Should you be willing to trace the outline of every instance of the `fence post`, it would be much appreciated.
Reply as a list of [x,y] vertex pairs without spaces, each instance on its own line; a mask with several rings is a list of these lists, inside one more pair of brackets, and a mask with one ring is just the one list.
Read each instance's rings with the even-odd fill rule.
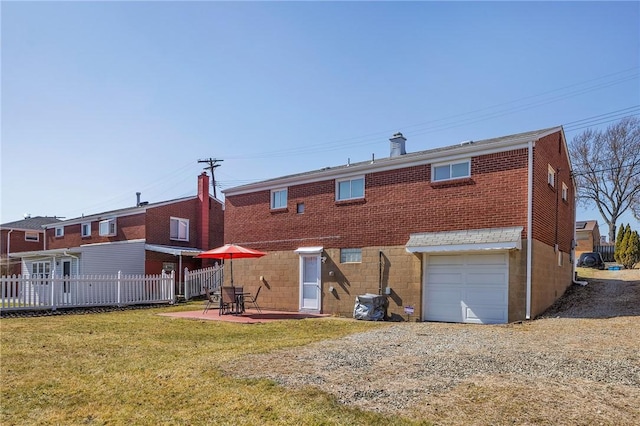
[[55,296],[55,278],[51,276],[50,275],[51,291],[51,307],[52,311],[55,311],[57,307],[56,305]]
[[184,270],[183,277],[184,293],[185,301],[186,301],[190,300],[189,281],[189,271],[187,267],[185,267]]
[[117,278],[117,305],[120,306],[121,304],[121,271],[118,271]]
[[[172,270],[170,276],[169,290],[170,292],[171,303],[174,304],[176,303],[175,282],[175,272],[176,271]],[[186,286],[185,288],[185,293],[186,291]]]

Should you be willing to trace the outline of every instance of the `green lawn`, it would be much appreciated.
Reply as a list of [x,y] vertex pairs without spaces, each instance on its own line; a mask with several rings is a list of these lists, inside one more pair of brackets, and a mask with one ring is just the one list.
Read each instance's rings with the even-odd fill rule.
[[297,391],[283,388],[267,380],[242,380],[222,375],[218,367],[224,362],[244,355],[306,344],[323,339],[333,338],[385,325],[380,323],[326,319],[289,320],[263,324],[242,324],[189,320],[158,316],[160,312],[202,308],[201,302],[190,305],[83,315],[66,315],[31,318],[8,318],[0,320],[1,394],[0,425],[42,424],[79,425],[127,424],[136,425],[181,424],[187,425],[210,424],[254,425],[265,424],[326,425],[334,424],[366,425],[413,424],[410,420],[364,412],[338,405],[331,396],[310,388]]

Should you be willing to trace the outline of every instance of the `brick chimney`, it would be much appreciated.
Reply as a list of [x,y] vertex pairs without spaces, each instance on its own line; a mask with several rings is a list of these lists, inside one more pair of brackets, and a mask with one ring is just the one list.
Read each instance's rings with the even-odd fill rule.
[[406,138],[401,134],[403,133],[398,132],[392,136],[389,140],[390,140],[390,157],[397,157],[406,154],[405,147]]
[[209,179],[208,175],[204,172],[198,176],[198,200],[200,216],[199,239],[199,248],[205,250],[211,249],[209,246],[210,222],[209,218],[210,212]]

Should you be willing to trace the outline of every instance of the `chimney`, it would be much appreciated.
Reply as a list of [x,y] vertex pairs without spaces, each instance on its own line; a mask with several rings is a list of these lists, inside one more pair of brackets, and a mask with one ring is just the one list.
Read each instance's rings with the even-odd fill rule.
[[136,206],[139,207],[141,203],[141,192],[136,192],[136,197],[137,199]]
[[403,133],[398,132],[389,139],[391,144],[390,145],[391,149],[390,150],[390,157],[397,157],[406,154],[405,148],[405,144],[406,138],[401,134]]
[[209,176],[204,172],[198,176],[198,199],[200,218],[199,240],[201,249],[206,250],[210,249],[209,244],[209,240],[210,222],[209,217],[210,215]]

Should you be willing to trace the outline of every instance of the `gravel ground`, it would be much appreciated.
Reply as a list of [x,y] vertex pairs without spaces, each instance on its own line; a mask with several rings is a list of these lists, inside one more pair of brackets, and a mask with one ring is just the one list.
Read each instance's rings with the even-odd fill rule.
[[333,395],[339,402],[369,410],[402,415],[418,420],[426,420],[438,424],[640,424],[640,271],[628,271],[614,275],[613,271],[596,272],[588,286],[571,286],[563,298],[538,319],[521,323],[502,325],[472,325],[433,323],[398,323],[367,332],[297,348],[244,358],[227,365],[229,371],[250,371],[246,378],[269,378],[285,386],[295,387],[314,386]]

